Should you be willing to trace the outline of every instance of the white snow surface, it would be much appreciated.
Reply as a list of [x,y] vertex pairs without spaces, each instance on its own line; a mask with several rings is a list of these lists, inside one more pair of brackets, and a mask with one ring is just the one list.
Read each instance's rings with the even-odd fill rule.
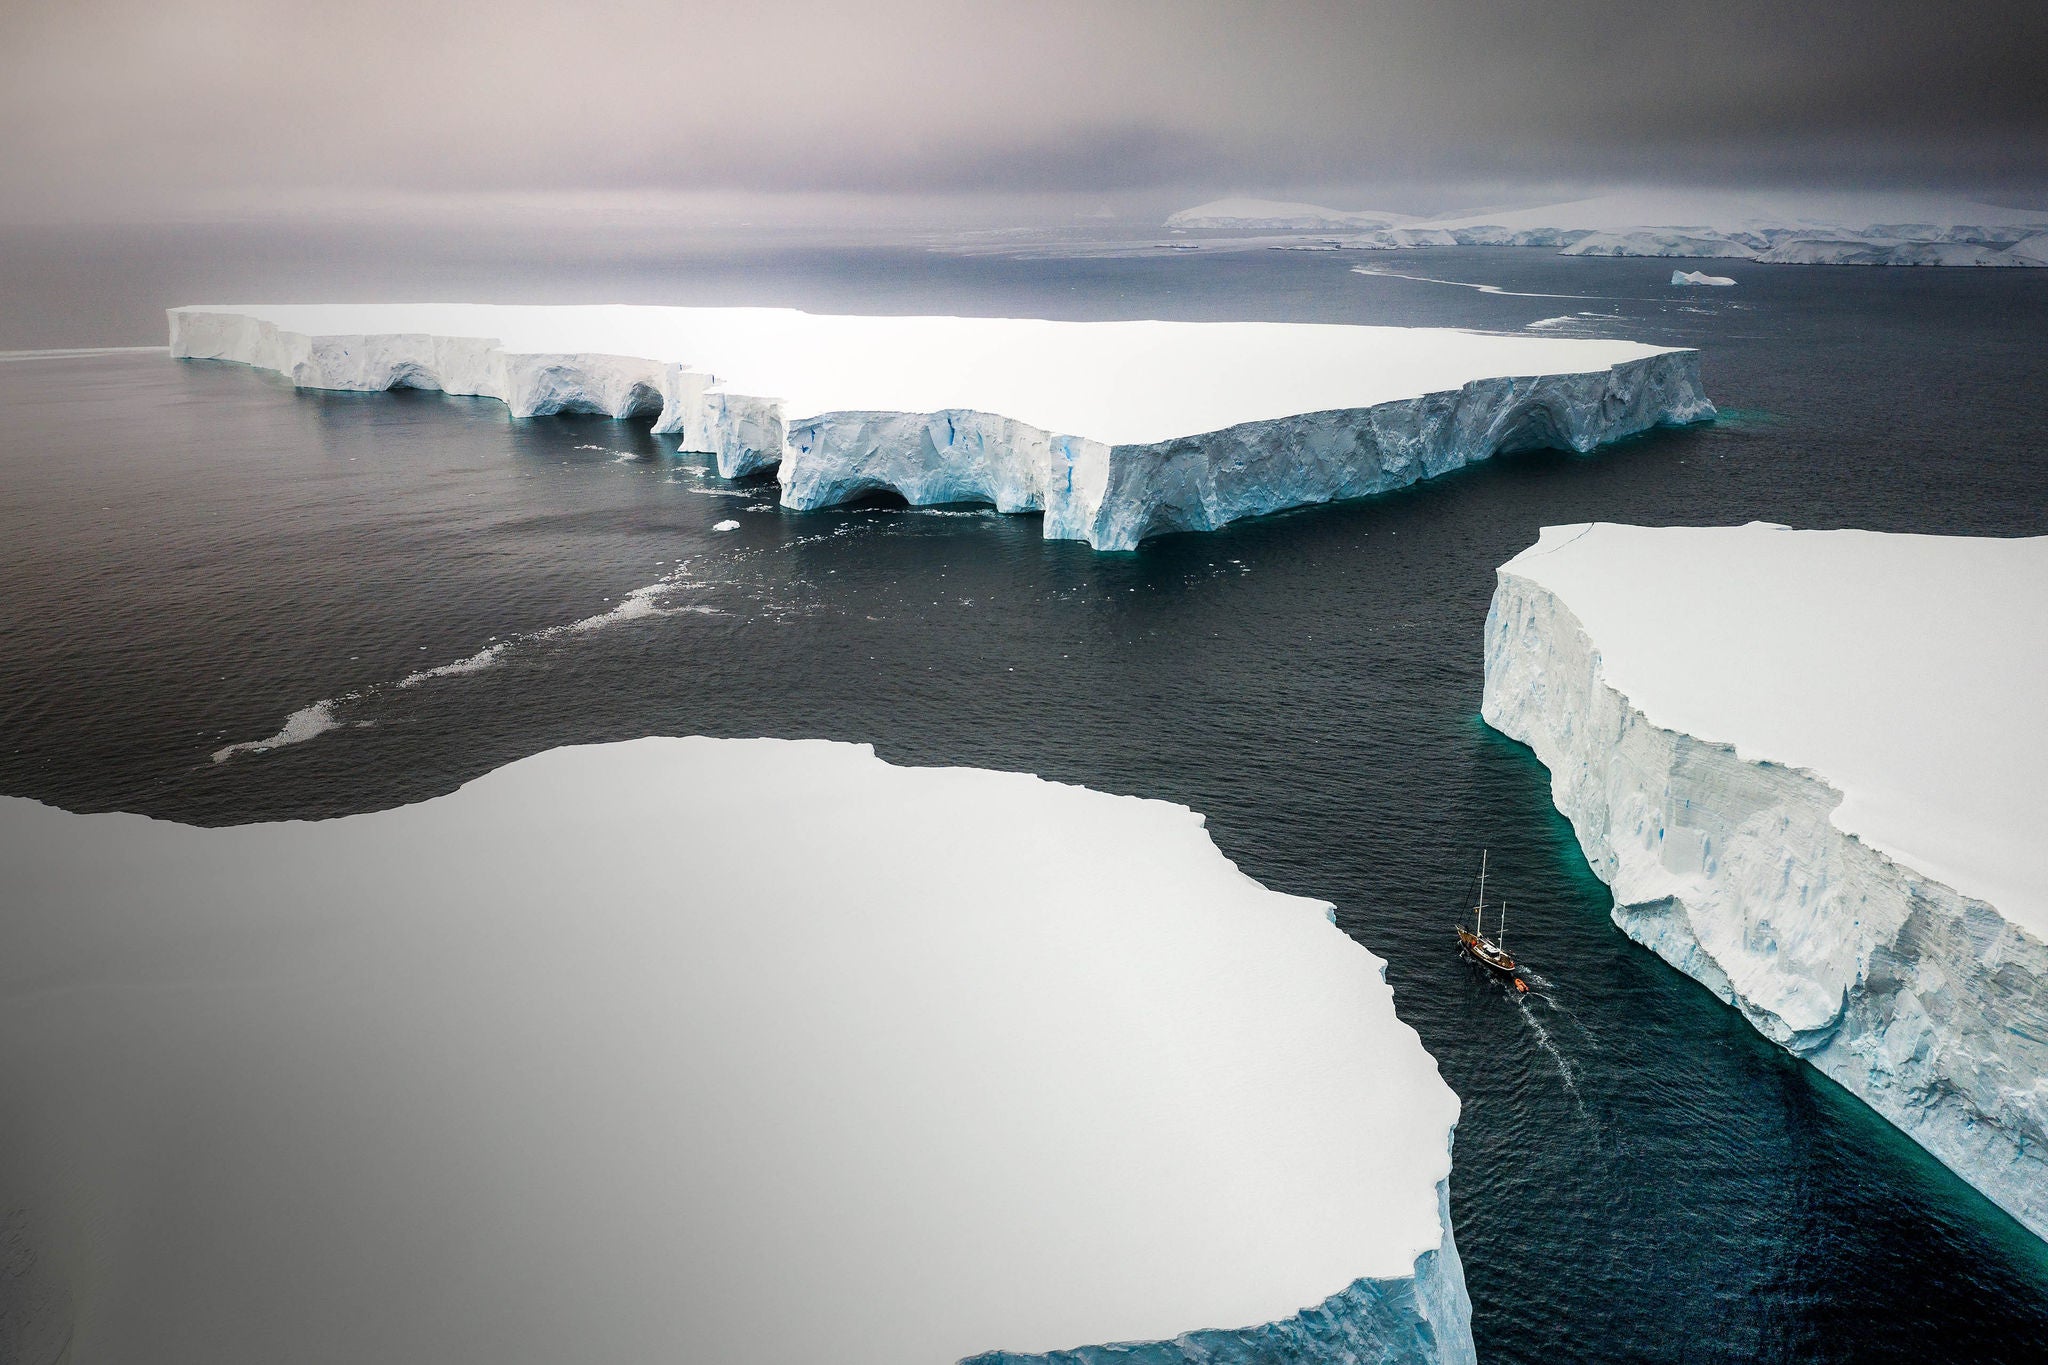
[[[227,1364],[295,1358],[520,1362],[664,1360],[946,1362],[987,1350],[1035,1351],[1277,1321],[1371,1276],[1456,1308],[1430,1325],[1431,1359],[1470,1360],[1469,1311],[1441,1203],[1458,1101],[1394,1006],[1382,963],[1331,924],[1325,904],[1264,890],[1226,860],[1188,809],[997,772],[888,766],[863,745],[649,738],[539,754],[418,805],[329,821],[202,829],[0,798],[0,1000],[0,1212],[0,1335],[27,1365],[127,1362],[175,1355]],[[766,812],[765,840],[732,838],[734,811]]]
[[778,399],[788,422],[839,412],[934,413],[959,410],[999,415],[1057,435],[1113,445],[1145,445],[1298,414],[1359,408],[1459,387],[1480,378],[1591,372],[1671,350],[1626,341],[1537,339],[1447,329],[1241,322],[1215,323],[825,315],[778,308],[380,304],[195,306],[172,310],[174,315],[219,314],[245,317],[312,338],[407,336],[488,340],[507,354],[627,356],[701,371],[727,392]]
[[1740,758],[1809,770],[1845,795],[1832,817],[1835,826],[1937,881],[1994,906],[2037,938],[2048,939],[2048,864],[2040,858],[2036,793],[2048,763],[2048,730],[2038,698],[2048,667],[2048,538],[1996,539],[1786,529],[1776,526],[1646,528],[1605,523],[1551,528],[1500,571],[1544,586],[1576,616],[1598,649],[1603,678],[1656,725],[1702,740],[1732,744]]

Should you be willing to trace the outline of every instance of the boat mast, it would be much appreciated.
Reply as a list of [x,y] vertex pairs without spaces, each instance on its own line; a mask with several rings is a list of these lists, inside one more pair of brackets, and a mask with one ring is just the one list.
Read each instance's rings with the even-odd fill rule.
[[1499,935],[1496,945],[1504,951],[1505,939],[1505,916],[1507,904],[1504,899],[1502,905]]
[[1475,932],[1476,936],[1483,938],[1483,918],[1484,888],[1487,866],[1487,850],[1482,850],[1482,867],[1479,884],[1478,902],[1475,911]]

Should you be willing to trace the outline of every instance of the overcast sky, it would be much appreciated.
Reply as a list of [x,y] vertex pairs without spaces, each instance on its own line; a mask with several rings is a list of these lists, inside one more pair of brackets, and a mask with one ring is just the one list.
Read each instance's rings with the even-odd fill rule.
[[224,204],[384,201],[425,194],[550,194],[573,190],[1037,194],[1305,193],[1320,188],[1514,181],[1937,184],[1983,189],[2048,185],[2048,2],[1844,3],[1750,0],[1653,6],[1610,0],[1382,0],[1220,4],[997,0],[991,3],[700,3],[652,0],[258,3],[254,0],[6,0],[0,15],[0,169],[14,216],[138,215]]

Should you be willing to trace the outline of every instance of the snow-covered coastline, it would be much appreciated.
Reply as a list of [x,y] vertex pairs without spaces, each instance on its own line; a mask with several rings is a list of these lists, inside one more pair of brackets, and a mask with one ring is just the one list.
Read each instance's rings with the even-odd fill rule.
[[1554,204],[1434,218],[1418,218],[1372,210],[1346,211],[1299,203],[1223,199],[1172,215],[1167,224],[1181,232],[1326,234],[1311,244],[1322,249],[1392,250],[1465,245],[1537,247],[1567,255],[1746,260],[1766,264],[2033,268],[2048,265],[2048,211],[2023,210],[1924,193],[1733,193],[1676,189],[1625,191]]
[[[643,1359],[949,1361],[965,1358],[1210,1359],[1228,1342],[1325,1347],[1341,1359],[1471,1362],[1470,1312],[1445,1203],[1458,1101],[1394,1007],[1383,964],[1333,926],[1326,905],[1265,890],[1228,863],[1188,809],[984,770],[895,768],[863,746],[814,742],[651,739],[545,752],[423,804],[343,819],[205,830],[0,798],[0,867],[7,869],[0,1056],[0,1341],[21,1365],[146,1360],[167,1340],[221,1365],[288,1358],[312,1331],[336,1358],[530,1361]],[[769,857],[729,836],[732,809],[773,810],[780,849]]]
[[1657,529],[1601,525],[1545,528],[1540,542],[1502,567],[1486,630],[1485,719],[1535,750],[1594,870],[1613,888],[1617,925],[1738,1008],[1758,1030],[1840,1082],[2035,1232],[2048,1238],[2048,887],[2037,853],[2033,791],[2048,763],[2048,738],[2036,697],[2048,633],[2048,539],[2005,541],[1768,527]]
[[1657,426],[1710,419],[1696,352],[1619,341],[1495,335],[1431,329],[1252,323],[1071,323],[1013,319],[833,317],[786,310],[450,305],[180,307],[169,311],[171,353],[182,358],[231,360],[278,372],[302,387],[370,391],[409,386],[499,398],[521,417],[571,410],[646,417],[685,449],[713,453],[725,478],[775,469],[787,507],[831,507],[886,489],[916,505],[985,501],[1006,512],[1043,512],[1046,538],[1081,540],[1100,550],[1130,550],[1155,533],[1214,529],[1245,517],[1392,490],[1499,453],[1546,446],[1586,451]]

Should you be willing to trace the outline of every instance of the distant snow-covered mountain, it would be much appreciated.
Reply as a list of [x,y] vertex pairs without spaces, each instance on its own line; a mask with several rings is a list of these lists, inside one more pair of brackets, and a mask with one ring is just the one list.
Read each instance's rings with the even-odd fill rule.
[[1247,198],[1225,198],[1173,213],[1166,221],[1168,228],[1211,230],[1267,231],[1320,231],[1383,228],[1415,223],[1413,216],[1369,210],[1347,211],[1305,203]]
[[1445,245],[1541,246],[1576,255],[1756,260],[1764,263],[2039,267],[2048,263],[2048,211],[2020,209],[1924,192],[1733,192],[1690,189],[1634,189],[1570,201],[1426,219],[1381,212],[1337,210],[1309,204],[1243,199],[1219,200],[1174,214],[1167,222],[1177,229],[1253,233],[1344,233],[1329,244],[1360,249],[1399,249]]

